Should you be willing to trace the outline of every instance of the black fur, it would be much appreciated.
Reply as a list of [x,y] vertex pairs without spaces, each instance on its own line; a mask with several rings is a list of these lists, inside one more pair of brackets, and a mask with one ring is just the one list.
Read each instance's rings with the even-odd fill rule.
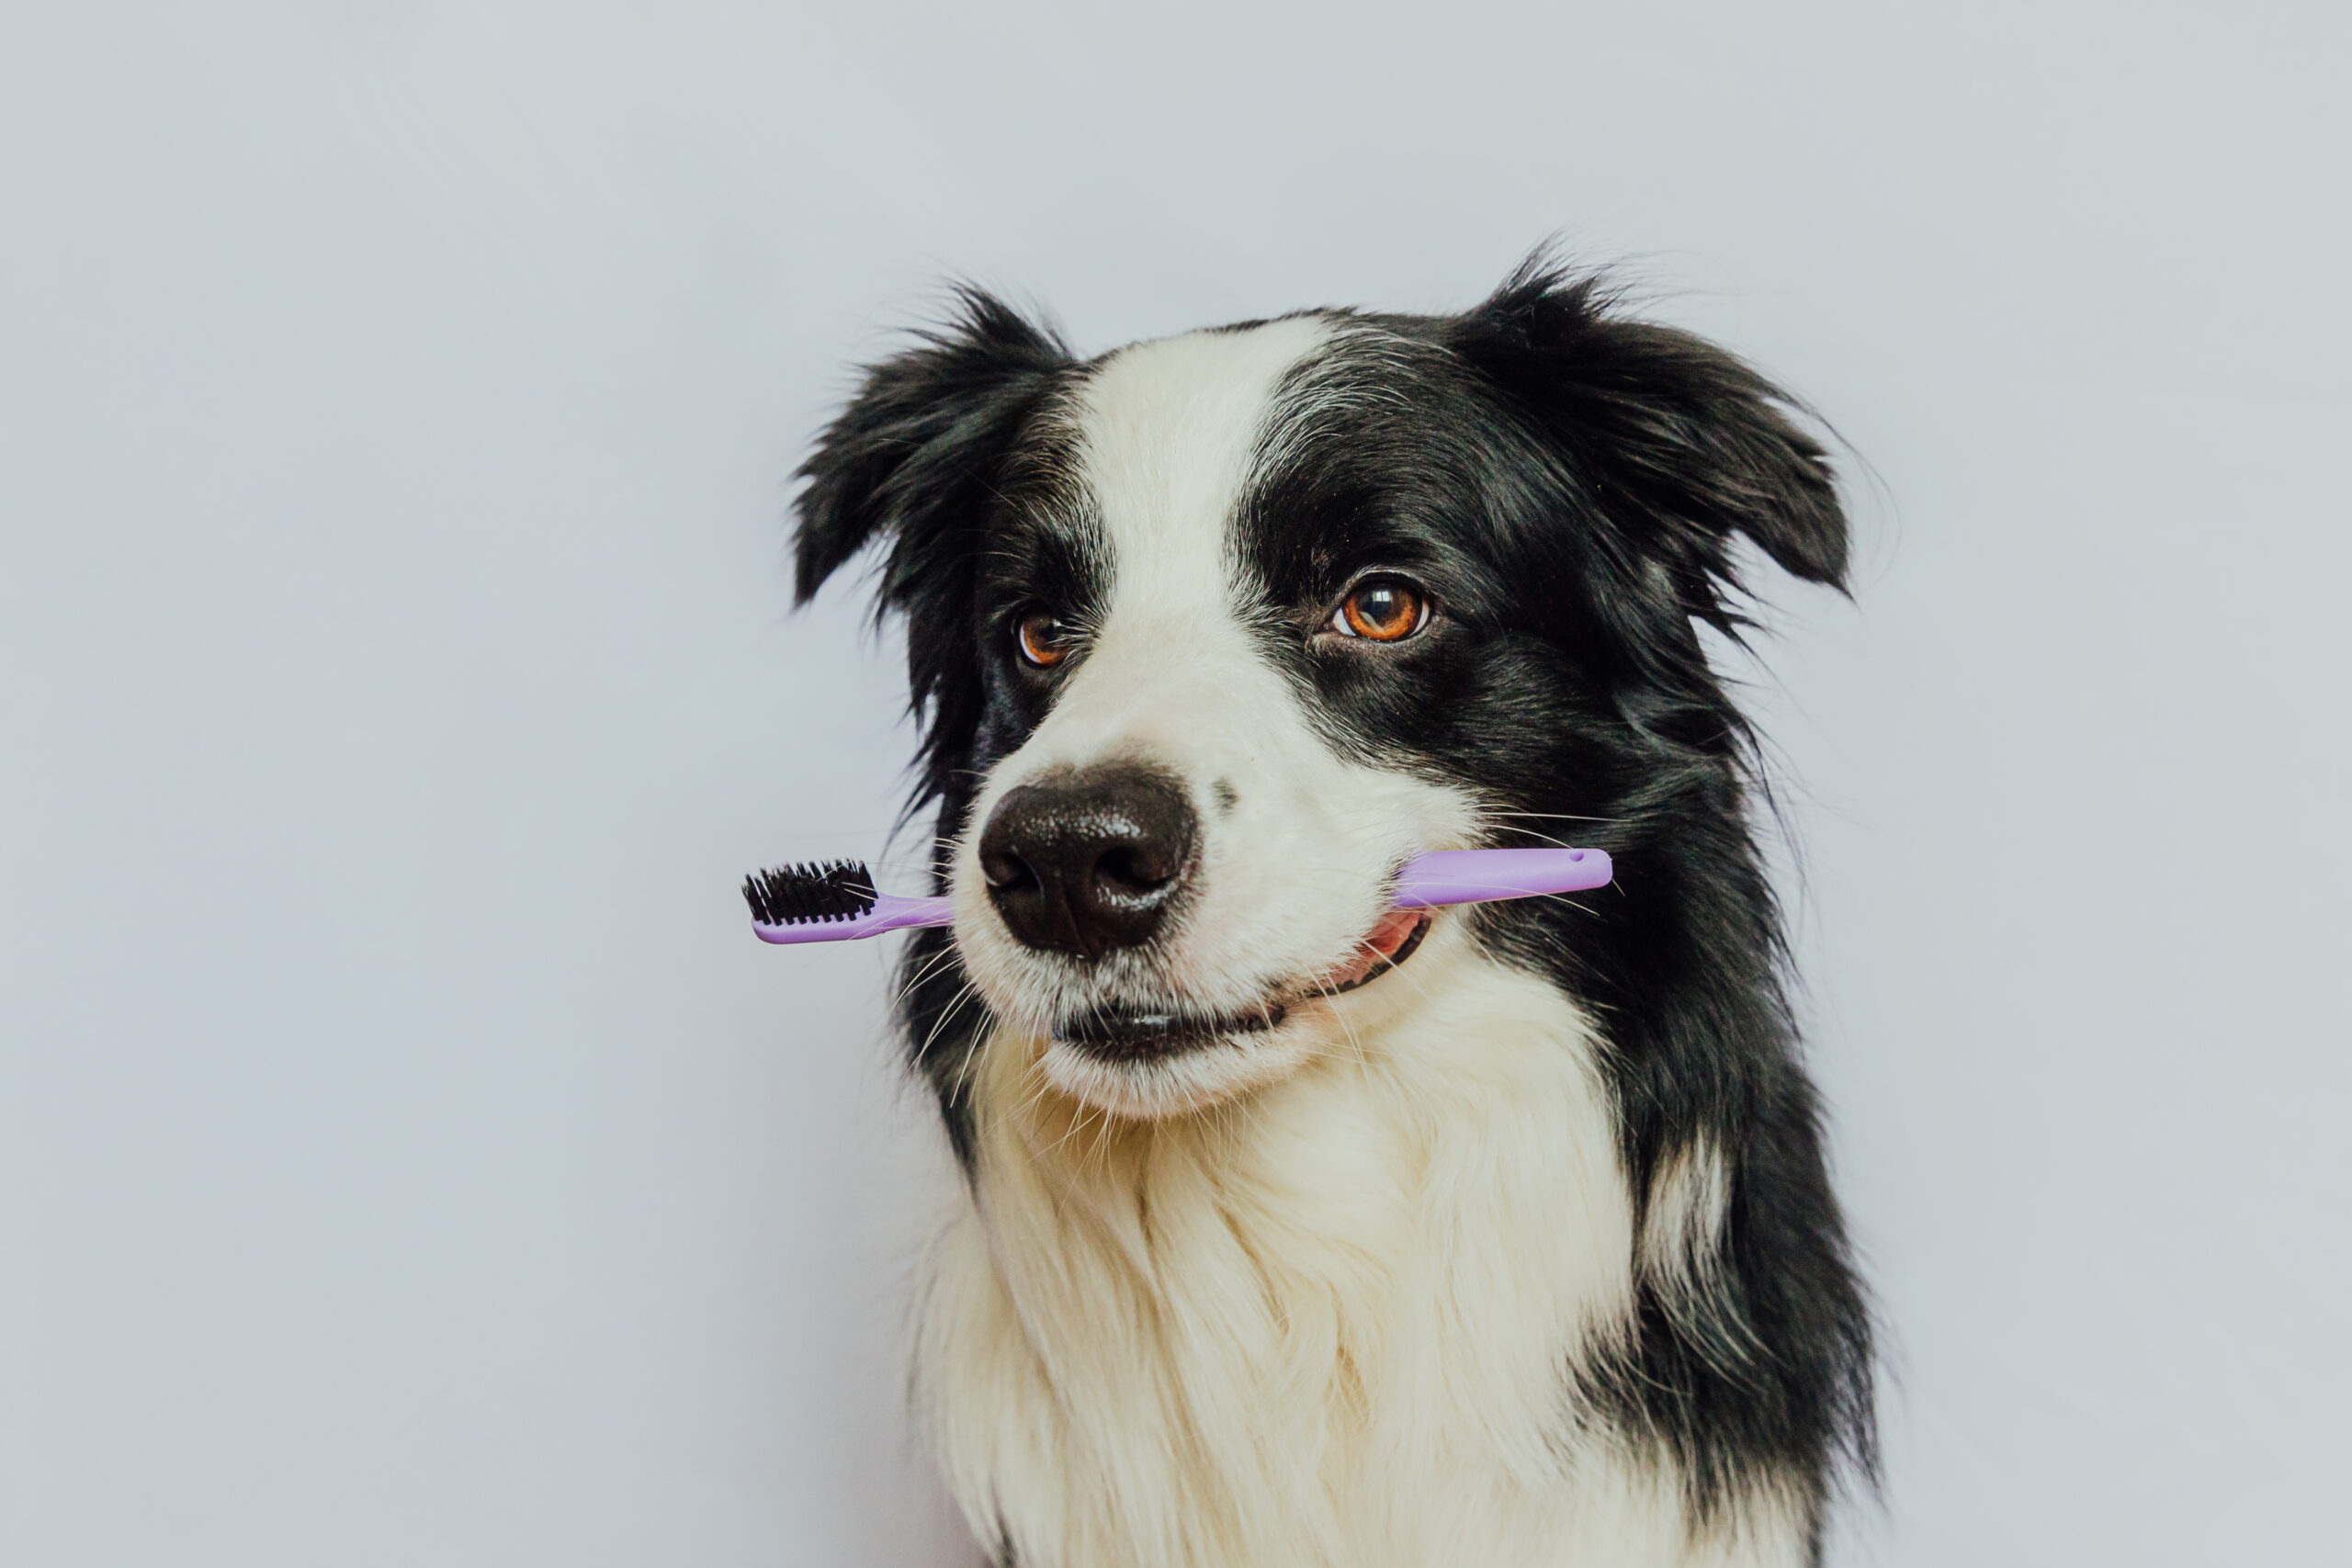
[[[1724,1150],[1731,1177],[1724,1266],[1694,1303],[1642,1284],[1639,1339],[1570,1393],[1570,1411],[1656,1437],[1676,1455],[1702,1511],[1759,1473],[1798,1488],[1818,1517],[1842,1465],[1873,1471],[1870,1325],[1823,1161],[1815,1097],[1798,1063],[1779,914],[1752,835],[1755,750],[1750,729],[1704,657],[1699,626],[1740,635],[1735,535],[1802,579],[1841,585],[1848,539],[1828,461],[1780,392],[1738,360],[1689,334],[1628,319],[1593,280],[1532,261],[1481,306],[1453,318],[1328,314],[1350,331],[1284,389],[1295,439],[1271,440],[1237,536],[1261,585],[1267,655],[1294,667],[1335,745],[1465,785],[1525,824],[1523,842],[1572,839],[1616,856],[1617,885],[1582,897],[1487,906],[1476,918],[1482,941],[1552,978],[1600,1021],[1632,1190],[1702,1135]],[[956,325],[877,367],[809,461],[800,502],[799,590],[803,599],[870,539],[888,539],[881,604],[906,615],[913,700],[925,726],[916,804],[936,806],[942,839],[960,833],[979,777],[1020,744],[1050,696],[1003,656],[1002,620],[1026,593],[1082,613],[1095,583],[1087,517],[1068,490],[1049,409],[1089,368],[998,303],[970,294]],[[939,930],[909,953],[906,1025],[960,1156],[970,1157],[961,1066],[985,1022]],[[1436,592],[1446,614],[1430,634],[1376,660],[1298,632],[1351,576],[1373,566],[1409,570]]]

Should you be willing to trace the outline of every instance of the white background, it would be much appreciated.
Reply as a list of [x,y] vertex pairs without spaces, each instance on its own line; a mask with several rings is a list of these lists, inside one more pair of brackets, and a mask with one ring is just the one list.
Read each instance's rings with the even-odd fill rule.
[[1854,446],[1857,597],[1784,591],[1757,702],[1780,749],[1807,874],[1792,887],[1842,1184],[1888,1326],[1887,1502],[1849,1513],[1841,1563],[2341,1563],[2347,1198],[2346,620],[2352,399],[2344,7],[1973,5],[1939,18],[1882,6],[1052,8],[436,5],[9,6],[0,34],[0,1562],[51,1565],[951,1563],[964,1550],[902,1421],[898,1350],[934,1133],[891,1066],[879,946],[782,953],[750,941],[733,885],[755,863],[880,845],[909,754],[893,645],[865,636],[853,592],[787,615],[787,476],[852,377],[962,274],[1048,305],[1081,348],[1315,302],[1459,309],[1547,233],[1648,285],[1657,314],[1721,337],[1816,402]]

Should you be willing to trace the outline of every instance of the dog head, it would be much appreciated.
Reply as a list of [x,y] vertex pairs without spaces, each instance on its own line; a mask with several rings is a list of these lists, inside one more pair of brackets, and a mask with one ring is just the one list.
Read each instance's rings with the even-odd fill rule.
[[1594,285],[1532,264],[1473,311],[1441,319],[1318,311],[1138,344],[1083,362],[994,299],[970,294],[956,324],[876,368],[806,467],[797,560],[802,598],[871,541],[888,540],[880,600],[906,618],[913,699],[925,725],[920,792],[941,804],[942,878],[955,903],[954,959],[996,1019],[1042,1043],[1045,1074],[1068,1095],[1129,1116],[1178,1114],[1280,1077],[1377,1014],[1384,978],[1422,944],[1470,941],[1459,915],[1398,915],[1389,904],[1397,868],[1424,850],[1566,839],[1626,852],[1675,792],[1701,788],[1744,732],[1704,661],[1696,624],[1734,627],[1732,536],[1742,533],[1798,576],[1838,581],[1846,538],[1823,451],[1789,420],[1781,396],[1734,358],[1683,333],[1623,318]]

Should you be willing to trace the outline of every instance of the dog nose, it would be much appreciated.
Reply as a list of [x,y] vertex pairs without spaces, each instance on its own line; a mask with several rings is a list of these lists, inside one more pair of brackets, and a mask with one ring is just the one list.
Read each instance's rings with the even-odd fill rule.
[[1061,952],[1093,960],[1113,950],[1141,945],[1158,931],[1190,871],[1196,818],[1182,789],[1162,773],[1140,765],[1123,764],[1014,788],[997,806],[979,840],[979,859],[992,901],[1012,934],[1027,946]]

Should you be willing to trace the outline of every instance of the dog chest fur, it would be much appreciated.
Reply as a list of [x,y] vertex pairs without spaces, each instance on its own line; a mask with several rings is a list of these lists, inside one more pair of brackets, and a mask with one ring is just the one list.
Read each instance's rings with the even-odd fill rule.
[[1574,1370],[1590,1345],[1624,1335],[1632,1296],[1632,1211],[1585,1021],[1553,986],[1483,957],[1458,928],[1438,931],[1390,998],[1357,997],[1350,1046],[1221,1113],[1154,1123],[1114,1120],[1054,1094],[1035,1073],[1039,1042],[1000,1035],[978,1059],[978,1159],[934,1261],[923,1314],[918,1382],[953,1487],[978,1529],[1024,1564],[1314,1564],[1796,1562],[1803,1533],[1759,1495],[1701,1540],[1688,1540],[1670,1470],[1656,1452],[1574,1406]]

